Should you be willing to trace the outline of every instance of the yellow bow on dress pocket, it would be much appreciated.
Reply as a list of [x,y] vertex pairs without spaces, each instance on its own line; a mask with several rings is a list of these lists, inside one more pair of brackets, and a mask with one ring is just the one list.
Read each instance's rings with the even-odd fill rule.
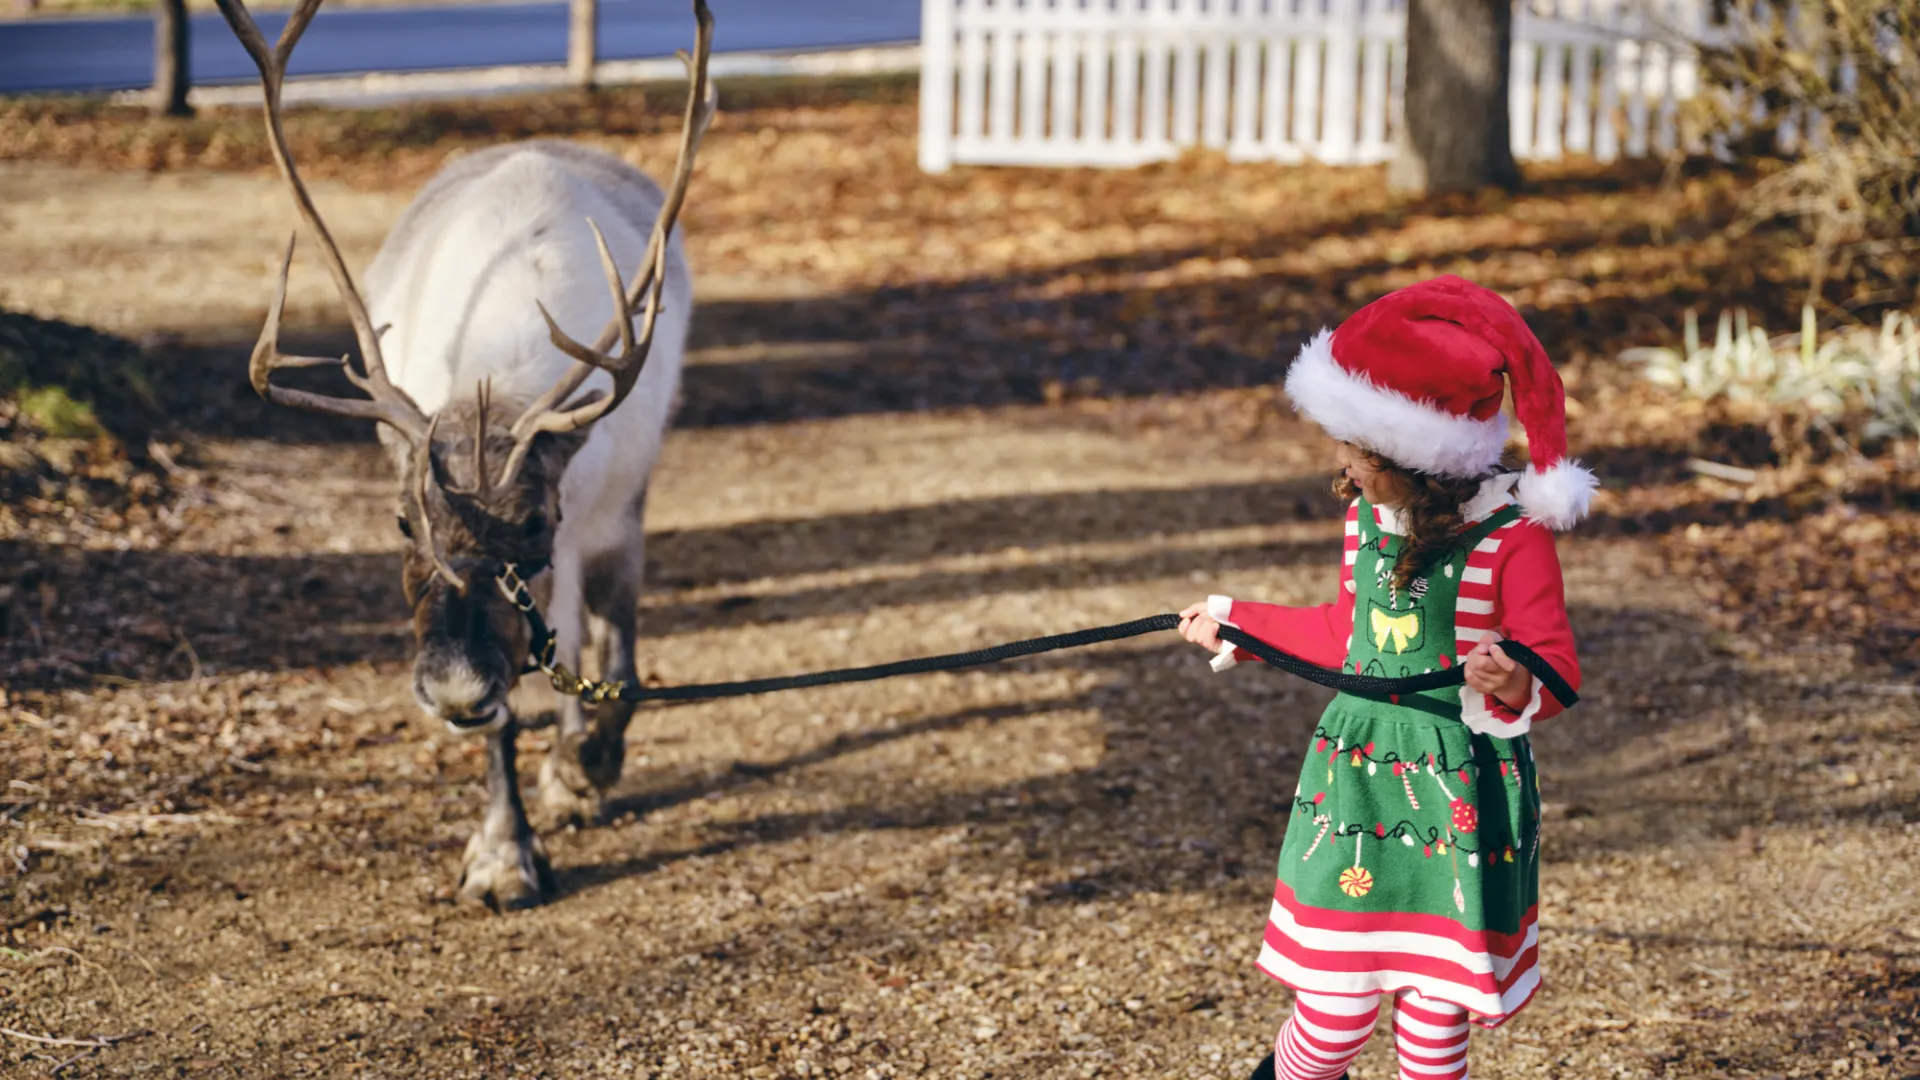
[[1419,616],[1417,612],[1409,612],[1403,615],[1391,615],[1375,607],[1371,612],[1371,628],[1377,651],[1385,651],[1389,636],[1393,640],[1395,653],[1403,653],[1407,650],[1409,643],[1419,635]]

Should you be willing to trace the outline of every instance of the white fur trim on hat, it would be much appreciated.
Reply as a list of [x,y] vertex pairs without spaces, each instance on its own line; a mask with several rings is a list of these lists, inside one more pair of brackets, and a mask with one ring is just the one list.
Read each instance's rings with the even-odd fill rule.
[[1593,493],[1598,485],[1594,474],[1575,461],[1561,460],[1543,471],[1528,470],[1519,477],[1515,493],[1527,519],[1557,531],[1569,528],[1585,516]]
[[1339,365],[1331,350],[1332,331],[1323,329],[1302,348],[1286,376],[1284,388],[1297,409],[1335,438],[1368,448],[1398,465],[1430,474],[1467,477],[1481,475],[1496,465],[1507,440],[1508,424],[1504,412],[1484,421],[1453,414],[1378,384]]

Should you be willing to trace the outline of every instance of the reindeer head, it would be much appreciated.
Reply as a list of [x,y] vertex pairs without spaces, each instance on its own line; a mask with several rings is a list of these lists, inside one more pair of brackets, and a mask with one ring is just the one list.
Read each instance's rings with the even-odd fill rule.
[[[402,572],[417,644],[413,689],[424,710],[460,730],[491,730],[507,722],[506,696],[528,651],[528,627],[496,582],[510,566],[529,576],[551,561],[560,514],[558,481],[592,424],[616,408],[632,390],[647,359],[664,288],[668,237],[684,200],[697,148],[716,109],[707,71],[713,24],[705,0],[692,0],[697,26],[694,57],[680,52],[691,82],[676,166],[636,281],[628,288],[600,231],[590,220],[616,313],[591,347],[568,337],[536,300],[553,345],[576,362],[551,389],[520,409],[497,407],[484,384],[471,399],[454,399],[431,417],[387,377],[379,338],[346,265],[291,159],[281,122],[280,99],[288,58],[323,0],[301,0],[276,43],[270,47],[241,0],[217,0],[220,10],[260,70],[269,147],[307,228],[316,238],[355,332],[363,367],[356,371],[350,360],[286,355],[278,351],[278,332],[294,245],[289,241],[276,292],[248,369],[253,388],[270,402],[378,422],[402,472],[400,523],[409,541]],[[271,375],[280,368],[337,365],[365,398],[335,397],[273,385]],[[611,391],[580,391],[596,369],[611,376]]]
[[[495,583],[510,568],[531,578],[551,562],[560,517],[559,480],[572,456],[585,439],[585,431],[536,434],[524,452],[510,434],[513,415],[494,408],[484,387],[475,399],[452,402],[432,418],[419,442],[388,439],[403,477],[396,520],[407,541],[402,570],[403,588],[410,604],[417,650],[413,670],[413,692],[423,711],[461,730],[484,730],[504,722],[506,696],[518,676],[529,647],[526,620]],[[518,451],[521,464],[509,475],[493,474],[488,463],[514,459]]]

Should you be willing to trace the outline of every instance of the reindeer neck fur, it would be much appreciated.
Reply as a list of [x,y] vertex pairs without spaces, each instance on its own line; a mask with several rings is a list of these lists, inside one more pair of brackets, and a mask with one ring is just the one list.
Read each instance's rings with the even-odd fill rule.
[[[573,362],[552,346],[535,303],[543,303],[562,327],[575,336],[591,340],[614,313],[587,220],[597,223],[622,271],[630,276],[639,263],[664,196],[655,182],[610,154],[571,142],[531,141],[491,148],[451,162],[422,190],[392,230],[367,274],[373,322],[392,325],[384,340],[390,376],[429,414],[489,379],[500,398],[531,399],[556,381]],[[691,292],[690,277],[677,233],[669,244],[664,313],[636,398],[670,396],[677,385]],[[596,372],[585,388],[606,389],[608,377]],[[637,401],[630,400],[607,421],[619,421]]]
[[[383,341],[389,375],[425,412],[443,412],[442,438],[467,438],[467,423],[455,421],[460,401],[471,405],[481,381],[489,382],[497,414],[533,399],[555,383],[573,362],[552,346],[535,302],[543,303],[567,332],[590,341],[614,310],[586,219],[598,224],[624,274],[637,269],[664,196],[654,181],[609,153],[567,142],[531,141],[490,148],[452,161],[425,186],[394,226],[366,275],[373,324],[391,326]],[[677,230],[669,242],[662,308],[648,360],[633,391],[620,407],[595,425],[566,468],[560,491],[567,524],[561,546],[609,547],[629,544],[628,521],[659,452],[678,388],[693,299],[691,278]],[[610,378],[596,371],[582,390],[608,389]]]

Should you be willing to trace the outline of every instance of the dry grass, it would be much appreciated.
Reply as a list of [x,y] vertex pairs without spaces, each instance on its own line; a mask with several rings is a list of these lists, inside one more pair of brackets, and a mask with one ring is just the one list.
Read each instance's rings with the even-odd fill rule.
[[[1251,968],[1294,774],[1322,694],[1257,669],[1212,678],[1196,655],[1151,640],[969,673],[652,711],[636,723],[617,822],[548,839],[564,889],[555,905],[503,920],[452,905],[448,884],[477,807],[478,747],[416,728],[406,694],[390,488],[366,432],[264,410],[237,377],[265,297],[277,193],[246,154],[210,161],[217,136],[239,146],[246,118],[214,116],[171,143],[140,119],[38,104],[6,113],[0,304],[144,335],[165,379],[179,526],[141,532],[17,505],[0,563],[9,596],[10,694],[3,717],[1,1028],[57,1038],[140,1035],[105,1048],[57,1047],[0,1036],[0,1072],[102,1075],[1209,1077],[1244,1075],[1284,1009],[1285,995]],[[1798,490],[1753,500],[1688,475],[1690,452],[1753,464],[1752,436],[1647,398],[1604,358],[1676,321],[1679,306],[1783,296],[1771,263],[1714,238],[1745,179],[1562,169],[1520,197],[1407,204],[1384,195],[1375,172],[1236,167],[1206,158],[1135,172],[913,171],[909,104],[735,97],[697,176],[688,232],[703,299],[685,407],[654,494],[643,664],[674,681],[780,672],[944,650],[1170,609],[1208,591],[1307,603],[1333,580],[1338,525],[1323,491],[1325,446],[1274,406],[1275,351],[1374,292],[1434,271],[1460,271],[1513,295],[1569,369],[1579,450],[1613,481],[1594,524],[1561,545],[1589,680],[1583,705],[1538,738],[1550,819],[1542,944],[1550,987],[1523,1019],[1475,1043],[1480,1077],[1910,1077],[1917,1074],[1920,714],[1842,618],[1818,636],[1717,628],[1699,567],[1728,566],[1727,616],[1790,628],[1805,609],[1756,605],[1746,566],[1787,573],[1824,605],[1876,572],[1860,561],[1831,581],[1801,564],[1833,541],[1885,545],[1911,511]],[[654,108],[615,93],[583,114],[564,98],[395,114],[303,113],[293,127],[358,262],[432,165],[491,130],[591,132],[656,165],[668,152]],[[315,273],[295,296],[316,348],[342,340]],[[1377,1046],[1355,1076],[1390,1074]]]

